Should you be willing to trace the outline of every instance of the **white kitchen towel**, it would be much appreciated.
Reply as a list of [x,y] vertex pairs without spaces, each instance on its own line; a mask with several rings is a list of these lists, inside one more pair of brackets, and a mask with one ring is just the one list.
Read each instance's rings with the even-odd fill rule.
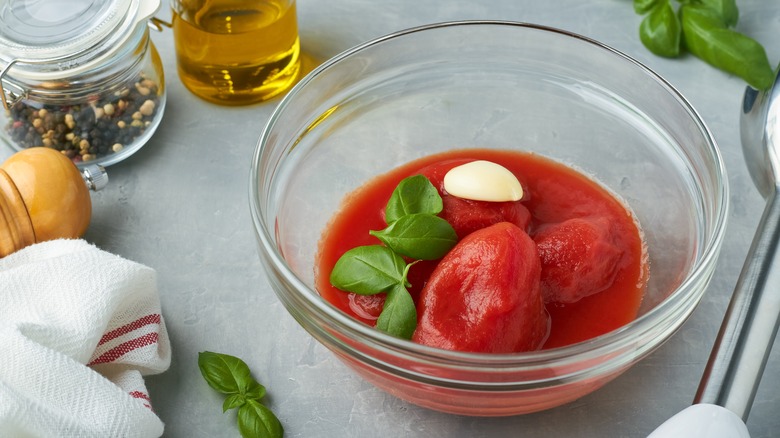
[[163,424],[154,411],[142,376],[164,372],[170,365],[170,345],[162,316],[156,281],[156,273],[153,269],[106,252],[82,240],[56,240],[33,245],[0,259],[0,437],[160,437],[163,432]]

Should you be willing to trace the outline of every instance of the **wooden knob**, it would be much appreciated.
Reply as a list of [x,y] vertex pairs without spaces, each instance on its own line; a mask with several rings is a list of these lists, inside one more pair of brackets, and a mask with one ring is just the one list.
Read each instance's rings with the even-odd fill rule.
[[79,171],[71,161],[58,151],[42,147],[35,147],[18,152],[13,155],[0,166],[0,258],[33,243],[60,238],[76,238],[82,236],[88,227],[91,216],[91,201],[89,191]]

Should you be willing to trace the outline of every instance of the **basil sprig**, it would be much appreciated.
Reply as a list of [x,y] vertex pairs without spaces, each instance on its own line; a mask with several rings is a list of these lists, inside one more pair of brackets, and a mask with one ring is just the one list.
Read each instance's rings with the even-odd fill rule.
[[654,54],[666,57],[677,57],[686,50],[715,67],[740,77],[753,87],[761,90],[768,89],[774,82],[774,73],[763,46],[753,39],[732,29],[737,23],[739,16],[736,0],[677,0],[680,5],[677,13],[670,0],[633,0],[635,13],[645,16],[640,25],[639,32],[642,43]]
[[260,400],[266,395],[266,388],[254,379],[246,363],[240,359],[230,355],[206,351],[198,354],[198,365],[202,375],[210,387],[227,396],[223,403],[223,413],[230,409],[238,408],[237,420],[239,431],[244,438],[282,438],[284,432],[283,427],[275,415],[268,408],[261,404]]
[[410,339],[416,327],[417,319],[415,304],[407,288],[411,286],[407,279],[409,268],[416,262],[407,263],[403,256],[417,260],[435,260],[444,256],[457,242],[457,235],[449,223],[436,215],[443,210],[443,202],[437,190],[428,179],[421,175],[414,175],[401,181],[395,189],[385,208],[385,220],[388,225],[385,229],[368,232],[378,238],[385,245],[371,245],[356,247],[345,252],[335,264],[330,276],[330,283],[338,289],[363,295],[370,295],[387,292],[383,309],[376,322],[376,328],[389,334],[406,339]]

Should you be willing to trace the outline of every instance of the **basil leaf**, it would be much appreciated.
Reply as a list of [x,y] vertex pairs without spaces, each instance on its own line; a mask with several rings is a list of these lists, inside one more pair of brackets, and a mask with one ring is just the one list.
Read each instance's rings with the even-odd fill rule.
[[354,248],[346,252],[336,263],[330,275],[330,281],[333,286],[342,290],[365,295],[370,295],[385,291],[394,286],[402,283],[404,271],[406,264],[402,257],[386,247],[378,245],[368,245]]
[[279,438],[283,437],[283,427],[280,422],[271,410],[254,400],[248,400],[245,404],[240,407],[237,415],[239,432],[243,438]]
[[422,260],[435,260],[444,256],[457,242],[457,236],[453,228],[445,219],[429,214],[412,214],[401,217],[382,231],[370,231],[370,234],[376,237],[397,253],[412,258]]
[[386,223],[391,224],[403,216],[418,213],[437,214],[441,212],[443,208],[443,203],[438,191],[428,179],[422,175],[415,175],[406,178],[400,182],[394,191],[386,206],[385,213],[385,217]]
[[198,365],[204,378],[210,387],[224,394],[235,394],[239,393],[243,394],[254,380],[251,376],[251,372],[245,362],[238,358],[230,355],[205,351],[198,354]]
[[231,409],[239,407],[246,403],[246,397],[241,394],[234,394],[227,396],[223,403],[223,413]]
[[639,28],[640,38],[644,46],[656,55],[666,57],[677,57],[680,53],[681,29],[679,20],[673,8],[668,0],[662,0],[655,5],[647,16],[642,21]]
[[701,0],[701,3],[715,12],[727,27],[732,27],[736,25],[738,21],[739,15],[738,9],[736,4],[736,0]]
[[681,9],[681,16],[684,40],[686,46],[694,55],[720,69],[739,76],[756,89],[762,90],[770,88],[774,81],[774,71],[770,65],[764,48],[756,41],[746,36],[726,28],[725,23],[712,9],[701,5],[683,5]]
[[655,7],[659,0],[633,0],[633,4],[635,12],[640,15],[643,15]]
[[264,397],[266,393],[266,388],[258,382],[253,380],[248,386],[244,394],[247,398],[252,399],[258,400],[258,401]]
[[394,336],[405,339],[411,339],[417,324],[417,316],[415,304],[409,292],[403,286],[398,286],[388,292],[383,309],[378,318],[376,324],[376,328]]

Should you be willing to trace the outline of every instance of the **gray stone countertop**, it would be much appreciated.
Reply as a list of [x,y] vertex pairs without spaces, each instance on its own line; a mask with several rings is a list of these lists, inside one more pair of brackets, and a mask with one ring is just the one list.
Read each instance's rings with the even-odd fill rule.
[[[205,384],[197,367],[197,353],[209,349],[242,357],[271,394],[269,405],[283,422],[288,437],[490,437],[497,436],[556,437],[644,437],[662,422],[691,403],[765,202],[753,186],[742,156],[739,131],[739,111],[745,84],[739,79],[717,70],[696,58],[665,59],[654,56],[641,45],[637,31],[641,20],[628,0],[553,0],[435,1],[299,0],[297,7],[302,48],[310,63],[318,63],[362,42],[409,27],[443,21],[474,19],[512,20],[557,27],[601,41],[637,59],[664,77],[694,105],[717,139],[727,164],[731,201],[728,230],[717,269],[705,298],[683,328],[656,352],[601,389],[568,405],[531,415],[496,418],[478,418],[450,415],[420,408],[389,395],[357,377],[294,322],[272,292],[259,262],[249,210],[247,189],[250,161],[260,133],[279,100],[243,107],[222,107],[200,100],[185,89],[177,77],[172,30],[151,34],[165,66],[168,100],[162,124],[147,145],[130,158],[109,168],[110,185],[93,195],[93,219],[85,238],[106,250],[154,268],[173,351],[171,367],[166,373],[146,378],[154,409],[166,424],[165,437],[238,437],[234,413],[221,413],[222,398]],[[753,438],[780,437],[780,351],[771,356],[747,425]],[[763,43],[772,63],[780,62],[780,4],[773,0],[741,0],[739,30]],[[157,16],[169,19],[167,3]],[[11,154],[2,149],[0,159]]]

